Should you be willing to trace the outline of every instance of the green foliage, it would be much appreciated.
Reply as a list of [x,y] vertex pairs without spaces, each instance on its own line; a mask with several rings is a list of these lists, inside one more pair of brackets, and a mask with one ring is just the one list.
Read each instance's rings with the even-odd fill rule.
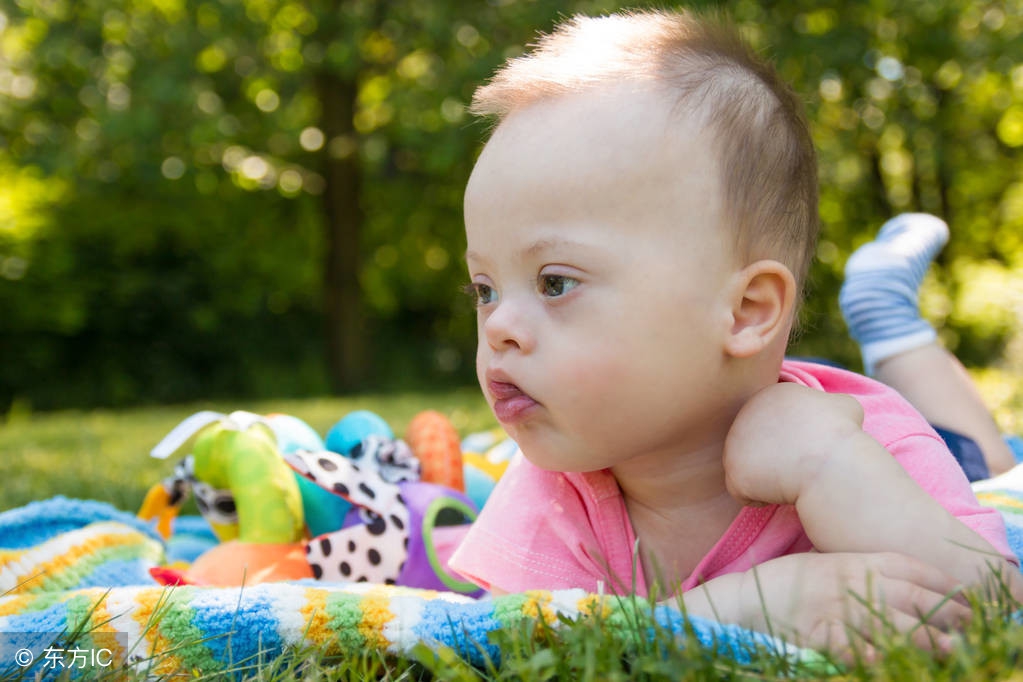
[[[916,209],[943,215],[953,228],[952,242],[939,259],[932,285],[950,305],[923,307],[937,326],[944,327],[946,344],[970,365],[996,361],[1015,326],[1020,279],[1003,277],[1003,287],[989,287],[986,309],[978,311],[975,277],[979,269],[1018,270],[1022,257],[1018,175],[1021,139],[1015,126],[1023,97],[1023,75],[1011,57],[1023,47],[1022,23],[1015,4],[943,2],[931,3],[872,2],[824,9],[806,2],[762,7],[759,19],[751,15],[786,76],[808,97],[820,157],[821,213],[824,229],[814,278],[817,290],[809,309],[809,328],[801,347],[855,364],[855,349],[846,341],[835,301],[845,257],[892,214]],[[775,27],[787,27],[788,34],[770,32]]]
[[[32,243],[31,265],[17,282],[0,281],[0,305],[9,312],[4,321],[4,343],[21,362],[6,362],[0,370],[0,384],[31,387],[33,401],[42,406],[68,404],[121,404],[133,401],[182,401],[202,395],[212,398],[234,395],[290,395],[325,388],[317,362],[320,352],[316,272],[308,263],[307,244],[316,234],[293,202],[269,202],[259,194],[229,209],[212,197],[189,200],[192,220],[182,226],[173,196],[142,196],[122,205],[115,214],[101,197],[82,197],[53,211],[63,229],[46,233]],[[260,385],[271,377],[274,385]]]
[[[475,3],[349,0],[18,0],[0,7],[0,353],[0,408],[18,397],[40,407],[306,394],[326,390],[324,267],[330,163],[354,158],[361,179],[356,212],[363,216],[357,268],[364,321],[357,333],[373,340],[368,372],[373,386],[449,384],[472,381],[473,313],[457,291],[464,278],[461,193],[487,128],[464,111],[473,91],[498,65],[565,14],[616,10],[618,2],[511,0]],[[1023,141],[1023,68],[1015,65],[1023,44],[1020,2],[869,2],[822,7],[819,3],[730,1],[693,3],[725,9],[807,100],[820,156],[822,239],[797,352],[859,365],[835,304],[844,259],[890,215],[905,210],[928,210],[949,218],[954,236],[931,280],[924,306],[952,348],[969,364],[991,364],[1017,329],[1023,238],[1023,183],[1019,179]],[[335,134],[318,85],[327,77],[356,86],[351,132]]]

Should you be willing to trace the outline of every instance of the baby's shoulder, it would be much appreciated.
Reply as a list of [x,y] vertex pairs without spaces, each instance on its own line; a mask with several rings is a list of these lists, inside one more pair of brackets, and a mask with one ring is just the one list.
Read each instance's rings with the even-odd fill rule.
[[874,379],[831,364],[804,361],[786,360],[782,368],[781,377],[782,381],[791,381],[830,393],[848,394],[860,403],[864,411],[863,429],[885,445],[906,437],[919,435],[938,438],[932,428],[918,411],[894,389]]

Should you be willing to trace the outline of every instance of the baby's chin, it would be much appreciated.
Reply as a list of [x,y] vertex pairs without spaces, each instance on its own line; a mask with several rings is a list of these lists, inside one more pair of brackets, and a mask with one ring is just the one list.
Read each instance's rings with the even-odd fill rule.
[[565,473],[588,473],[602,470],[605,467],[593,464],[588,458],[578,457],[568,457],[562,452],[549,452],[543,448],[529,447],[516,440],[526,459],[537,468],[547,471]]

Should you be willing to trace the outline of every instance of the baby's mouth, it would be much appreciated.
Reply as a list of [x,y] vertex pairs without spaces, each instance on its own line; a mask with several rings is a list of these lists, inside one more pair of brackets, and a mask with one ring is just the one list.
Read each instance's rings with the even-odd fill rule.
[[506,381],[490,380],[488,385],[491,395],[497,400],[513,398],[521,395],[525,395],[523,391],[515,384]]
[[525,393],[515,384],[503,381],[491,380],[488,384],[488,390],[494,399],[493,408],[495,415],[500,422],[507,424],[511,424],[521,421],[526,418],[531,410],[539,404],[532,397]]

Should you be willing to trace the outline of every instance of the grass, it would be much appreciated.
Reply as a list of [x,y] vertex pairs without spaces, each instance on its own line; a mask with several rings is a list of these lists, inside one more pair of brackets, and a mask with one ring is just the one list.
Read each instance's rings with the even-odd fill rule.
[[[879,645],[882,655],[875,662],[855,661],[847,666],[797,665],[773,652],[759,652],[744,664],[695,644],[690,636],[667,632],[641,610],[626,626],[594,620],[566,621],[550,626],[511,628],[493,635],[501,654],[500,663],[473,667],[450,651],[435,652],[422,647],[409,657],[398,657],[371,649],[343,656],[314,650],[294,650],[258,666],[238,665],[234,678],[252,680],[449,680],[455,682],[523,680],[770,680],[811,679],[879,681],[923,680],[948,681],[1023,680],[1023,623],[1008,616],[1005,603],[977,600],[973,620],[963,634],[962,644],[949,656],[940,660],[893,635],[884,636]],[[225,412],[240,408],[260,413],[281,412],[301,417],[321,434],[351,409],[370,409],[383,416],[400,436],[409,420],[422,409],[437,409],[448,415],[462,434],[493,427],[494,421],[475,388],[441,393],[408,393],[232,405],[208,403],[125,410],[70,411],[45,414],[10,414],[0,426],[0,511],[58,494],[107,501],[124,510],[136,510],[149,486],[170,473],[173,463],[152,459],[147,452],[181,419],[204,408]],[[1023,387],[1015,372],[988,371],[978,376],[981,389],[1005,428],[1014,428],[1016,415],[1023,415]],[[123,670],[95,672],[78,679],[203,679],[192,676],[149,676]]]
[[205,403],[121,410],[68,411],[40,414],[11,413],[0,428],[0,511],[59,494],[71,497],[102,500],[124,510],[137,511],[149,486],[172,473],[174,462],[157,460],[149,456],[149,451],[183,418],[204,409],[227,413],[240,408],[262,414],[278,412],[300,417],[322,435],[348,412],[363,408],[380,414],[399,436],[417,412],[433,408],[447,415],[461,434],[492,428],[496,424],[477,388],[468,388],[440,393],[407,393],[240,404]]

